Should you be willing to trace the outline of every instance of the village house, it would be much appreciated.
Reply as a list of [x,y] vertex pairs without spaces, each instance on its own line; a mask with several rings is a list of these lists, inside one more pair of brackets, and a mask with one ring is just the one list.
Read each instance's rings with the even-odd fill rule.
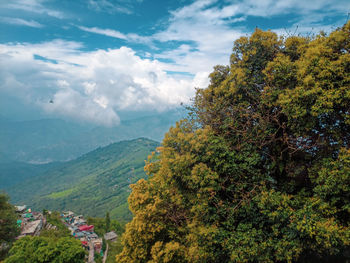
[[43,225],[43,222],[40,218],[39,220],[31,221],[28,222],[24,225],[20,235],[18,238],[19,238],[30,235],[31,236],[37,236],[39,235]]
[[24,205],[22,206],[15,206],[16,211],[17,213],[21,213],[25,212],[25,211],[27,207],[28,206]]
[[109,241],[114,242],[117,240],[117,234],[113,231],[109,232],[104,235],[105,240]]
[[102,248],[102,242],[103,242],[102,238],[98,238],[96,239],[95,239],[91,241],[93,245],[94,249],[96,253],[100,253]]
[[89,232],[86,236],[89,241],[96,239],[98,239],[98,235],[97,234],[93,232]]
[[80,232],[79,228],[75,226],[68,225],[68,229],[70,230],[72,236],[73,234],[73,237],[75,233]]
[[[96,253],[100,253],[102,248],[103,241],[94,231],[94,226],[92,225],[87,225],[87,221],[84,219],[82,215],[75,216],[73,212],[69,211],[61,213],[62,220],[63,220],[70,231],[73,237],[80,240],[83,247],[88,248],[90,243],[93,248]],[[113,239],[115,234],[114,232],[109,235],[112,241]]]
[[19,236],[16,238],[18,239],[22,237],[30,235],[31,236],[37,236],[39,235],[41,230],[46,223],[46,218],[44,217],[42,213],[36,212],[32,212],[30,208],[28,210],[26,205],[22,205],[24,206],[15,206],[16,210],[16,212],[22,217],[17,219],[17,225],[21,228],[21,232]]
[[83,232],[76,232],[72,234],[74,235],[73,236],[78,239],[85,238],[85,233]]
[[86,231],[93,232],[94,230],[94,226],[92,225],[83,225],[78,227],[80,231]]
[[79,217],[75,217],[73,223],[74,226],[79,226],[86,225],[87,222],[85,222],[87,221]]

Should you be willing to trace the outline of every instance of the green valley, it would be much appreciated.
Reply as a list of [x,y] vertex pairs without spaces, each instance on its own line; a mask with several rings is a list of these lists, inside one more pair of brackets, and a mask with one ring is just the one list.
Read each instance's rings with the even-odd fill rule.
[[102,148],[99,148],[76,159],[68,162],[57,164],[38,175],[29,178],[5,190],[10,194],[12,203],[21,204],[26,204],[36,209],[65,210],[72,210],[78,213],[83,213],[90,216],[104,216],[106,211],[110,211],[111,217],[123,221],[127,221],[131,219],[131,213],[128,209],[127,198],[130,192],[129,185],[146,176],[143,168],[148,155],[159,146],[158,142],[144,138],[140,138],[134,140],[118,142]]

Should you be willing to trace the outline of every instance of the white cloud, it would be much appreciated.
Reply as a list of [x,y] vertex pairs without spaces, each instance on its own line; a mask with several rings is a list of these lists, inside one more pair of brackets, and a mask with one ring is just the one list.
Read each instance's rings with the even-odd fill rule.
[[115,30],[109,29],[103,29],[95,27],[90,27],[92,28],[82,26],[78,26],[78,28],[82,30],[87,32],[99,34],[115,38],[117,38],[125,40],[127,39],[127,36],[120,32]]
[[[228,64],[234,40],[245,34],[250,33],[245,26],[234,26],[235,23],[247,20],[249,16],[270,17],[276,15],[284,15],[290,13],[294,13],[294,17],[298,18],[297,24],[290,23],[291,27],[287,29],[276,28],[273,30],[281,34],[286,34],[286,30],[293,30],[299,25],[298,33],[318,32],[320,30],[324,30],[329,31],[332,26],[326,25],[321,21],[325,18],[324,9],[328,14],[341,13],[350,8],[350,2],[345,0],[340,0],[335,3],[324,0],[312,1],[290,0],[264,0],[258,1],[254,0],[232,1],[226,1],[223,5],[219,0],[200,0],[171,12],[165,29],[148,36],[143,36],[129,33],[125,34],[113,29],[103,29],[95,27],[78,27],[81,29],[90,32],[121,39],[130,42],[143,43],[148,45],[154,49],[153,57],[159,59],[163,59],[174,62],[165,64],[165,70],[171,71],[186,72],[193,74],[212,71],[213,66],[217,64]],[[162,45],[174,42],[176,47],[166,51],[162,51]],[[222,5],[218,5],[219,1]]]
[[[235,26],[234,23],[249,20],[249,16],[265,17],[270,18],[275,15],[293,14],[298,20],[287,29],[293,33],[298,24],[299,26],[297,33],[306,34],[310,32],[317,33],[321,30],[330,31],[333,26],[325,23],[324,18],[328,16],[336,17],[340,14],[346,13],[350,8],[350,1],[344,0],[335,1],[319,0],[304,1],[300,0],[248,0],[236,1],[238,0],[227,1],[223,4],[217,0],[203,0],[196,1],[189,5],[170,12],[170,17],[166,29],[154,34],[151,38],[165,43],[175,41],[186,43],[181,45],[174,49],[159,53],[154,55],[155,58],[172,60],[174,63],[168,65],[168,70],[179,71],[184,71],[192,73],[211,71],[213,66],[217,64],[227,64],[234,40],[245,34],[250,33],[245,26]],[[281,34],[286,34],[285,29],[277,29],[275,31]]]
[[94,122],[94,123],[102,125],[111,126],[119,124],[120,120],[118,116],[112,108],[101,104],[99,101],[100,97],[94,97],[84,96],[78,91],[73,88],[70,87],[62,89],[58,89],[51,100],[54,103],[49,103],[46,101],[37,101],[37,104],[42,107],[45,111],[49,113],[53,113],[84,121]]
[[[350,2],[343,0],[329,2],[325,0],[313,1],[289,0],[252,0],[220,2],[216,0],[202,0],[170,12],[170,16],[164,29],[148,36],[121,32],[115,29],[81,26],[76,26],[81,30],[120,39],[128,42],[143,43],[155,48],[152,54],[144,52],[146,59],[139,58],[131,48],[123,47],[118,49],[100,50],[85,52],[81,43],[57,40],[40,44],[14,44],[0,45],[0,88],[16,96],[36,104],[47,112],[107,125],[115,125],[119,123],[118,111],[123,110],[162,110],[188,102],[194,94],[194,87],[205,87],[208,83],[208,75],[216,64],[228,64],[234,40],[245,34],[250,33],[245,26],[236,27],[234,23],[249,20],[249,16],[268,17],[293,13],[302,29],[309,31],[312,27],[316,33],[319,29],[330,28],[323,21],[327,14],[339,14],[350,8]],[[7,8],[15,8],[59,17],[63,16],[43,7],[43,0],[15,0],[6,4]],[[108,12],[108,8],[117,12],[124,11],[111,8],[112,1],[104,0],[89,0],[89,7],[98,11]],[[163,47],[167,45],[176,47],[165,51]],[[284,34],[284,30],[276,28],[276,32]],[[130,2],[124,0],[124,6],[129,7]],[[40,56],[41,60],[35,59],[34,55]],[[293,20],[290,24],[295,28]],[[173,61],[167,63],[160,61]],[[48,103],[52,99],[54,103]]]
[[260,1],[252,0],[244,0],[242,1],[233,1],[239,11],[240,14],[244,14],[248,15],[257,16],[270,17],[274,15],[280,15],[293,12],[302,15],[306,15],[316,11],[326,12],[329,13],[333,11],[344,12],[344,10],[348,10],[350,6],[349,1],[345,0],[332,1],[326,0],[310,0],[306,1],[300,0],[258,0]]
[[207,75],[202,73],[197,74],[194,79],[180,79],[165,72],[165,64],[156,60],[142,59],[136,55],[132,49],[125,47],[115,49],[86,52],[81,51],[81,43],[57,40],[38,44],[14,44],[0,45],[0,67],[4,70],[0,71],[0,89],[8,93],[34,104],[50,113],[110,126],[119,124],[118,111],[123,110],[139,111],[146,110],[156,110],[160,111],[179,106],[180,102],[188,103],[190,97],[194,96],[194,87],[199,84],[206,83]]
[[25,26],[37,28],[39,28],[43,27],[43,25],[33,20],[30,20],[30,21],[19,18],[3,17],[1,19],[0,17],[0,22],[9,24]]
[[13,0],[9,1],[3,1],[0,3],[0,7],[9,9],[22,10],[28,12],[40,14],[43,14],[61,19],[65,17],[62,12],[48,8],[46,8],[42,3],[46,1],[44,0]]
[[128,14],[132,14],[134,10],[134,5],[143,2],[143,0],[117,0],[119,1],[111,0],[88,0],[88,8],[98,12],[105,12],[110,14],[121,13]]
[[189,72],[195,74],[198,72],[210,72],[215,64],[228,64],[231,51],[234,40],[241,36],[244,32],[242,28],[234,28],[231,24],[244,20],[245,16],[240,16],[236,17],[238,11],[236,5],[228,5],[220,8],[212,5],[217,1],[208,0],[206,1],[197,1],[190,5],[171,12],[168,27],[164,30],[153,35],[154,39],[163,42],[177,41],[190,43],[181,45],[174,50],[159,53],[154,56],[157,58],[169,59],[176,62],[169,66],[169,70]]
[[93,33],[121,39],[130,42],[143,43],[155,48],[157,43],[161,42],[182,41],[189,42],[189,44],[183,44],[174,49],[168,51],[155,53],[154,57],[160,59],[167,59],[175,62],[164,64],[165,70],[172,71],[187,72],[193,74],[209,73],[216,64],[227,64],[229,60],[228,58],[233,44],[233,41],[243,34],[241,30],[233,29],[229,24],[245,20],[245,16],[233,17],[237,11],[236,6],[228,6],[221,8],[209,7],[217,1],[209,0],[205,1],[197,1],[190,5],[171,12],[168,27],[164,30],[149,36],[142,36],[130,33],[125,34],[113,29],[103,29],[95,27],[89,27],[77,26],[82,30]]
[[132,13],[132,9],[131,6],[124,2],[124,5],[112,1],[104,0],[89,0],[88,3],[88,7],[93,10],[100,12],[106,12],[111,14],[116,13],[121,13],[130,14]]
[[151,38],[142,36],[132,33],[124,34],[116,30],[112,29],[104,29],[96,27],[77,26],[79,29],[88,32],[107,36],[124,40],[132,42],[146,43],[151,44]]

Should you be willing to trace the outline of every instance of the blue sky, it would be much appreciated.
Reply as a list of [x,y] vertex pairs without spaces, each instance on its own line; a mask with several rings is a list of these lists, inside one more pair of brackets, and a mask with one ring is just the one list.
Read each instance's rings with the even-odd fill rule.
[[350,1],[344,0],[333,1],[291,0],[240,0],[226,1],[204,0],[200,1],[142,0],[56,0],[0,0],[0,110],[3,117],[16,118],[27,115],[31,118],[56,117],[109,126],[117,125],[125,112],[134,112],[136,115],[151,111],[161,112],[178,107],[182,103],[188,103],[195,92],[195,87],[204,88],[208,83],[208,75],[216,64],[227,64],[234,40],[241,36],[251,34],[256,27],[272,30],[283,35],[298,33],[304,34],[315,33],[321,30],[328,32],[344,24],[350,11]]

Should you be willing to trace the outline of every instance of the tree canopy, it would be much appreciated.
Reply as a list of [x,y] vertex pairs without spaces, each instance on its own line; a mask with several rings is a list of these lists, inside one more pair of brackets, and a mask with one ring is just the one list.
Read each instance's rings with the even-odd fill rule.
[[350,235],[350,21],[342,27],[327,35],[322,33],[312,39],[300,36],[286,38],[278,37],[274,32],[257,30],[249,37],[242,37],[235,42],[229,66],[216,66],[210,76],[210,85],[205,89],[198,89],[194,101],[190,120],[181,121],[167,133],[158,154],[154,153],[148,160],[145,169],[150,175],[148,180],[140,180],[133,187],[128,203],[135,218],[127,225],[123,240],[124,249],[117,257],[118,262],[320,262],[344,262],[349,255]]
[[34,263],[32,262],[41,263],[49,262],[54,263],[85,263],[85,250],[81,245],[80,241],[70,237],[57,238],[47,237],[34,237],[28,236],[22,238],[15,242],[13,246],[10,250],[8,259],[7,257],[4,263]]
[[15,239],[15,238],[19,233],[19,229],[17,226],[16,220],[17,220],[14,206],[12,205],[8,202],[9,200],[8,196],[4,194],[0,194],[0,260],[4,257],[7,251],[11,244]]

